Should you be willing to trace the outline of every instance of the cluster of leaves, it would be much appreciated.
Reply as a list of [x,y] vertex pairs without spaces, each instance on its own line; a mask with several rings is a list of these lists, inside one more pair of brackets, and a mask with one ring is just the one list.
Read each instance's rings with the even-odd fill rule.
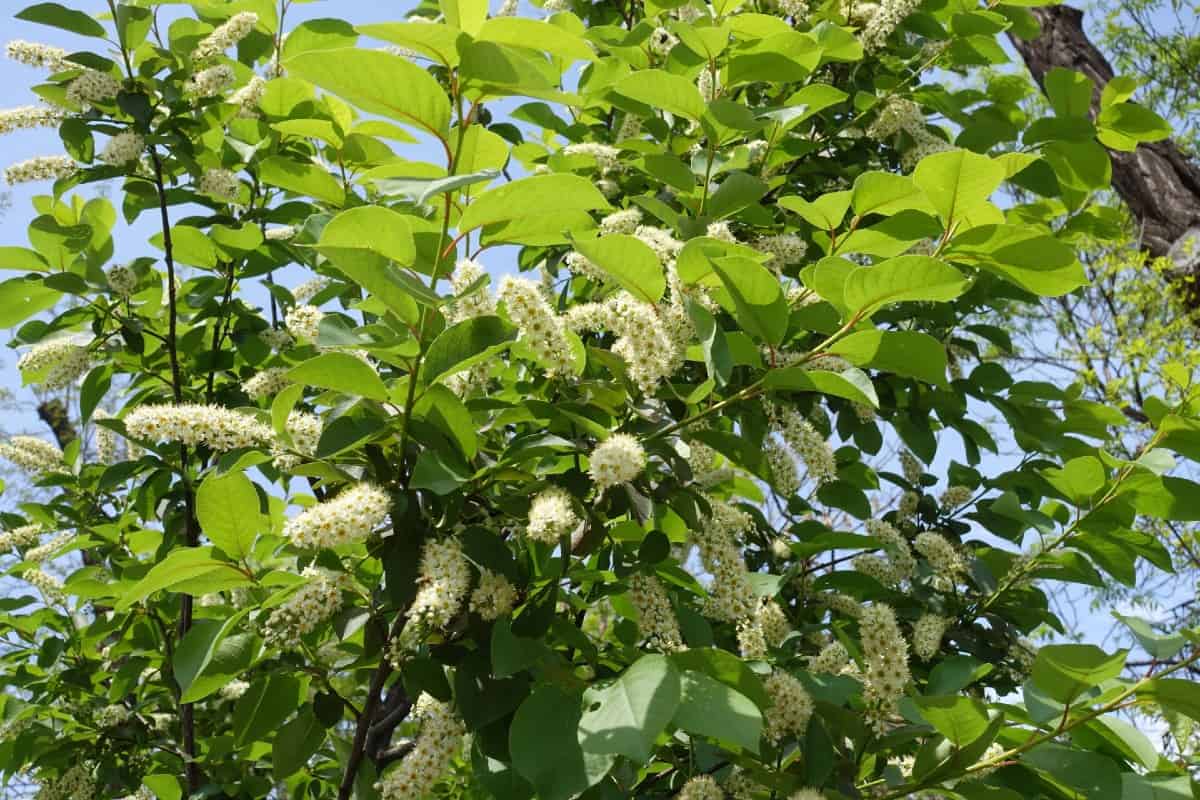
[[[110,45],[69,54],[36,93],[70,113],[58,130],[78,169],[37,200],[27,248],[4,248],[0,319],[25,347],[68,335],[85,341],[93,363],[79,389],[80,420],[123,448],[95,459],[77,438],[38,480],[53,496],[4,518],[7,533],[32,524],[62,535],[37,559],[21,544],[9,569],[45,593],[3,601],[5,703],[0,770],[33,772],[47,796],[211,796],[416,797],[431,787],[390,777],[444,778],[440,792],[504,798],[664,797],[709,774],[738,797],[780,797],[809,788],[830,798],[934,793],[965,798],[1192,796],[1191,778],[1112,712],[1137,705],[1200,718],[1200,688],[1172,675],[1196,658],[1189,639],[1129,623],[1160,661],[1140,680],[1120,678],[1126,655],[1079,644],[1031,650],[1021,637],[1042,626],[1060,628],[1040,581],[1100,584],[1145,562],[1170,570],[1163,545],[1139,529],[1139,519],[1200,520],[1200,485],[1171,475],[1175,456],[1200,461],[1200,426],[1193,387],[1143,404],[1156,433],[1132,458],[1110,451],[1124,414],[1048,383],[1017,381],[996,362],[961,369],[984,340],[1009,346],[1005,328],[980,322],[998,308],[1075,291],[1087,281],[1074,247],[1111,227],[1094,199],[1111,177],[1104,148],[1161,136],[1159,123],[1114,86],[1095,125],[1083,115],[1092,87],[1071,72],[1047,81],[1055,117],[1029,120],[1015,91],[982,92],[921,81],[930,67],[962,73],[1005,60],[997,35],[1037,33],[1022,3],[848,4],[566,3],[545,20],[493,15],[477,0],[421,5],[406,22],[358,26],[326,18],[282,31],[288,1],[193,2],[195,15],[159,25],[157,4],[113,3],[106,21],[48,2],[19,14]],[[388,495],[388,524],[324,550],[292,535],[297,506],[340,508],[343,525],[366,510],[336,503],[364,481]],[[111,203],[70,194],[80,184],[119,179],[123,215],[162,223],[151,248],[114,280]],[[445,286],[460,259],[515,251],[519,270],[540,270],[544,287],[494,300],[486,277]],[[195,90],[197,46],[237,13],[257,16],[224,65],[235,82],[207,95]],[[680,353],[657,381],[634,376],[640,335],[671,318]],[[184,436],[208,414],[251,426],[255,445],[231,450]],[[551,488],[569,525],[556,546],[530,533],[531,502]],[[631,332],[563,321],[615,299],[642,326]],[[120,80],[120,92],[79,108],[67,87],[86,69]],[[96,162],[96,139],[134,132],[143,157],[118,165]],[[1000,446],[977,418],[993,410],[1023,457],[1005,470],[988,468]],[[38,564],[80,551],[88,557],[58,591]],[[272,277],[287,267],[325,280],[299,299]],[[617,481],[597,481],[603,442],[623,442]],[[899,473],[871,465],[891,441],[916,454]],[[297,411],[320,418],[320,438],[307,449],[288,423]],[[903,675],[903,696],[880,704],[879,660]],[[871,552],[912,564],[891,579],[850,556]],[[725,580],[744,588],[740,619],[715,608]],[[896,615],[895,636],[867,630],[863,608]],[[837,641],[848,656],[833,672],[815,670],[815,656]],[[764,607],[779,615],[758,648],[746,637]],[[1007,183],[1033,197],[1003,210],[991,198]],[[169,421],[152,430],[124,424],[151,405]],[[601,221],[634,209],[643,225],[613,233]],[[946,633],[908,656],[931,614]],[[866,534],[829,527],[829,512],[870,524]],[[738,559],[702,556],[730,536]],[[403,47],[404,53],[358,46],[362,35]],[[798,488],[785,465],[800,461],[813,470]],[[933,534],[947,545],[941,555],[911,545]],[[662,588],[657,607],[640,598],[637,585]],[[181,422],[170,405],[209,404]],[[279,637],[284,611],[307,624]],[[935,459],[953,490],[936,497]],[[483,583],[510,591],[467,602]],[[790,236],[787,258],[764,242]],[[69,311],[31,320],[67,298]],[[246,99],[256,68],[268,79]]]

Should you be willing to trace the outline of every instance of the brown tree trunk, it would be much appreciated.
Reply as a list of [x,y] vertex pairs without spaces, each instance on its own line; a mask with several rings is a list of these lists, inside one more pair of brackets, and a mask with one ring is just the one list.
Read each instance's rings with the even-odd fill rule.
[[[1188,159],[1170,139],[1141,145],[1134,152],[1110,151],[1113,169],[1113,185],[1139,224],[1141,247],[1152,256],[1171,256],[1175,263],[1177,280],[1200,276],[1200,168]],[[1010,33],[1010,39],[1039,84],[1043,86],[1046,74],[1055,67],[1077,70],[1093,81],[1093,115],[1098,113],[1101,91],[1115,73],[1106,58],[1089,40],[1082,26],[1083,11],[1064,5],[1030,8],[1041,26],[1041,36],[1032,40],[1024,40]],[[1200,299],[1194,287],[1186,291],[1192,307],[1200,307]],[[1195,238],[1195,246],[1189,247],[1186,242]]]

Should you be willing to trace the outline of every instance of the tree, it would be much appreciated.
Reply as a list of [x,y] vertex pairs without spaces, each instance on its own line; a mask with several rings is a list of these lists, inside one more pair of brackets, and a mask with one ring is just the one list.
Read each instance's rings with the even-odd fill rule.
[[[1131,707],[1197,717],[1192,634],[1127,622],[1158,660],[1138,678],[1121,678],[1126,654],[1084,644],[1035,647],[1023,637],[1042,626],[1060,628],[1042,583],[1099,584],[1144,562],[1169,570],[1162,543],[1138,529],[1138,519],[1197,520],[1197,484],[1171,473],[1175,460],[1200,458],[1195,386],[1145,401],[1157,433],[1131,458],[1112,454],[1127,416],[1053,385],[1017,381],[998,363],[951,372],[947,346],[1007,339],[988,315],[1086,284],[1074,245],[1106,233],[1107,152],[1079,130],[1092,90],[1085,76],[1059,75],[1053,118],[1029,119],[1002,83],[983,93],[930,81],[932,68],[966,73],[1003,56],[995,37],[1030,20],[1021,4],[982,8],[849,5],[550,4],[545,21],[452,0],[380,26],[325,19],[288,27],[283,3],[202,3],[166,26],[154,8],[114,2],[103,21],[57,3],[32,5],[18,16],[77,33],[103,53],[12,42],[9,55],[50,72],[36,89],[48,104],[5,113],[8,127],[56,127],[67,152],[8,167],[8,181],[53,179],[22,246],[0,254],[19,274],[0,285],[25,381],[48,388],[79,384],[79,424],[97,426],[96,454],[27,437],[0,444],[0,455],[32,471],[53,497],[4,518],[9,570],[38,593],[5,602],[3,771],[33,773],[46,797],[542,797],[901,797],[929,791],[962,798],[1190,793],[1190,776],[1112,714]],[[112,264],[113,204],[71,194],[81,184],[119,180],[121,214],[160,223],[142,258]],[[1155,138],[1126,98],[1110,95],[1095,127],[1102,141]],[[975,418],[990,408],[1003,416],[1018,459],[994,459],[1001,445]],[[42,566],[86,547],[90,562],[60,583]],[[1037,195],[1002,211],[991,199],[1005,185]],[[892,469],[874,467],[873,456],[898,443],[906,448]],[[312,277],[289,289],[274,279],[288,268]],[[482,265],[515,252],[515,275]],[[833,529],[830,512],[861,522],[855,530]],[[952,146],[938,115],[963,128]],[[38,318],[67,295],[79,305]]]

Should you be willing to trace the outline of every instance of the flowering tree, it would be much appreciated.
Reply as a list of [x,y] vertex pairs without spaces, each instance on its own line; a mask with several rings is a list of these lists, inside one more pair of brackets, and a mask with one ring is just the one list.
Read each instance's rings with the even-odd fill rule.
[[[1170,474],[1177,458],[1200,458],[1194,386],[1144,403],[1157,430],[1133,460],[1106,451],[1126,417],[1070,388],[1014,380],[995,362],[968,368],[981,340],[1007,346],[1006,330],[979,321],[1014,303],[1070,293],[1087,282],[1072,245],[1112,228],[1092,197],[1108,185],[1107,146],[1133,148],[1162,128],[1120,85],[1104,87],[1104,111],[1089,118],[1090,83],[1069,71],[1047,77],[1054,117],[1029,120],[1000,79],[983,92],[923,80],[1005,61],[997,35],[1037,33],[1024,3],[917,3],[551,2],[523,17],[510,1],[492,17],[481,0],[448,0],[388,25],[314,19],[283,33],[290,1],[189,2],[196,17],[159,18],[159,3],[111,3],[103,18],[44,2],[17,15],[80,35],[77,52],[13,41],[8,55],[46,72],[41,105],[4,112],[2,129],[56,126],[67,151],[8,167],[8,181],[50,180],[24,246],[1,250],[0,321],[15,327],[27,384],[79,387],[79,423],[95,427],[95,448],[19,436],[0,445],[0,455],[33,473],[52,498],[3,517],[8,566],[34,593],[4,601],[2,771],[32,774],[44,797],[620,798],[1191,797],[1190,776],[1114,712],[1130,708],[1200,718],[1200,688],[1178,675],[1197,657],[1189,631],[1165,636],[1126,620],[1155,661],[1130,678],[1124,656],[1086,644],[1034,647],[1024,635],[1058,625],[1040,582],[1100,583],[1129,574],[1137,560],[1172,567],[1140,519],[1200,520],[1200,486]],[[126,220],[149,216],[161,229],[132,263],[112,264],[114,205],[73,194],[81,184],[118,180]],[[1002,209],[990,198],[1007,183],[1033,198]],[[284,268],[311,273],[291,289],[274,281]],[[89,553],[64,582],[49,567]]]

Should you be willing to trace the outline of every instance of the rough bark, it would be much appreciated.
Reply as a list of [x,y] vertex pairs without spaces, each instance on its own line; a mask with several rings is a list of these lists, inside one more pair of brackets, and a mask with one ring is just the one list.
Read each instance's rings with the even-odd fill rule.
[[[1187,241],[1200,235],[1200,169],[1170,139],[1141,145],[1134,152],[1110,151],[1113,169],[1113,185],[1139,224],[1141,247],[1152,256],[1171,256],[1176,264],[1176,278],[1183,282],[1192,307],[1200,307],[1200,297],[1190,283],[1200,272],[1200,245],[1188,252]],[[1115,73],[1108,61],[1089,39],[1083,28],[1083,12],[1069,5],[1030,8],[1042,28],[1041,36],[1032,40],[1024,40],[1010,34],[1010,39],[1038,83],[1044,87],[1045,75],[1056,66],[1075,70],[1088,76],[1094,84],[1092,114],[1098,113],[1101,91]]]

